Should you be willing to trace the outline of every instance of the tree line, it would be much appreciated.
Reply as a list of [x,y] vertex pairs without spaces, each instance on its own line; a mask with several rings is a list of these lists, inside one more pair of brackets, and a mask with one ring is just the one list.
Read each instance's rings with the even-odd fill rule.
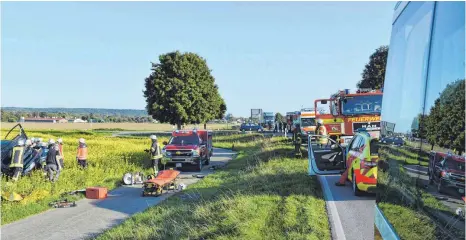
[[416,137],[427,140],[431,146],[431,150],[436,145],[441,147],[455,150],[457,154],[462,154],[465,149],[465,83],[465,79],[460,79],[447,85],[440,95],[435,101],[433,106],[430,108],[429,113],[424,115],[420,114],[413,121],[412,128],[412,132]]
[[132,116],[122,115],[118,112],[114,113],[116,114],[109,115],[97,113],[79,113],[61,112],[29,111],[18,111],[4,110],[2,107],[1,112],[1,122],[18,122],[22,117],[27,118],[57,118],[74,119],[78,118],[84,120],[96,122],[113,122],[117,123],[126,122],[133,122],[137,123],[152,122],[153,120],[151,116]]

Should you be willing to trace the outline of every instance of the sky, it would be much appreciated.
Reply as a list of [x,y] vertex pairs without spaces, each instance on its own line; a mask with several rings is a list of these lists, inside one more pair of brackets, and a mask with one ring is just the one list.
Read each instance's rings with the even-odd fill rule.
[[396,2],[1,2],[1,107],[47,107],[144,109],[146,104],[143,96],[144,80],[150,73],[151,62],[158,62],[159,55],[176,50],[194,52],[205,58],[228,108],[227,112],[237,116],[250,116],[250,108],[260,108],[264,111],[279,112],[297,111],[302,107],[313,107],[315,99],[328,97],[337,90],[347,88],[354,89],[371,54],[380,46],[389,44],[393,11]]

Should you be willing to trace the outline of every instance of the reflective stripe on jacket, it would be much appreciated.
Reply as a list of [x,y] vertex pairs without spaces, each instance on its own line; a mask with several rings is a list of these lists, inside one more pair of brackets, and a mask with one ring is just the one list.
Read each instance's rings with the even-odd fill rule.
[[10,168],[15,167],[23,168],[24,164],[23,160],[25,148],[21,146],[15,146],[12,151],[11,162],[9,166]]
[[88,145],[82,144],[78,147],[77,154],[78,161],[79,160],[87,160],[88,155],[88,151],[87,146]]

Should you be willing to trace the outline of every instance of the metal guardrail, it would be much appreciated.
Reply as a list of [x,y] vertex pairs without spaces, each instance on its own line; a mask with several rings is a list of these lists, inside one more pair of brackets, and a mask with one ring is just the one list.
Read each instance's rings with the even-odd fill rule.
[[374,219],[377,229],[381,235],[383,239],[392,240],[400,240],[400,238],[394,229],[392,225],[391,225],[383,214],[379,207],[375,203],[375,214]]

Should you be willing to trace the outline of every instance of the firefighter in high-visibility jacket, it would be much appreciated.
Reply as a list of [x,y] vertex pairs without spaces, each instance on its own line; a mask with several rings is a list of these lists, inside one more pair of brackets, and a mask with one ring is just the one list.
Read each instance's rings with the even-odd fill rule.
[[23,170],[24,162],[25,142],[24,140],[19,140],[16,146],[12,149],[11,158],[11,162],[9,166],[9,167],[13,174],[12,179],[13,181],[17,181]]
[[318,146],[321,148],[323,148],[323,146],[328,144],[327,131],[326,127],[325,127],[322,119],[318,119],[316,129],[317,135],[321,135],[318,138]]
[[160,160],[163,156],[161,152],[161,148],[157,140],[157,139],[156,135],[152,135],[150,136],[152,143],[151,142],[150,154],[154,170],[154,174],[157,175],[159,168],[158,170],[159,162]]
[[79,146],[78,146],[76,159],[77,159],[79,165],[83,168],[87,168],[87,164],[88,150],[87,146],[85,142],[85,139],[81,138],[79,140]]

